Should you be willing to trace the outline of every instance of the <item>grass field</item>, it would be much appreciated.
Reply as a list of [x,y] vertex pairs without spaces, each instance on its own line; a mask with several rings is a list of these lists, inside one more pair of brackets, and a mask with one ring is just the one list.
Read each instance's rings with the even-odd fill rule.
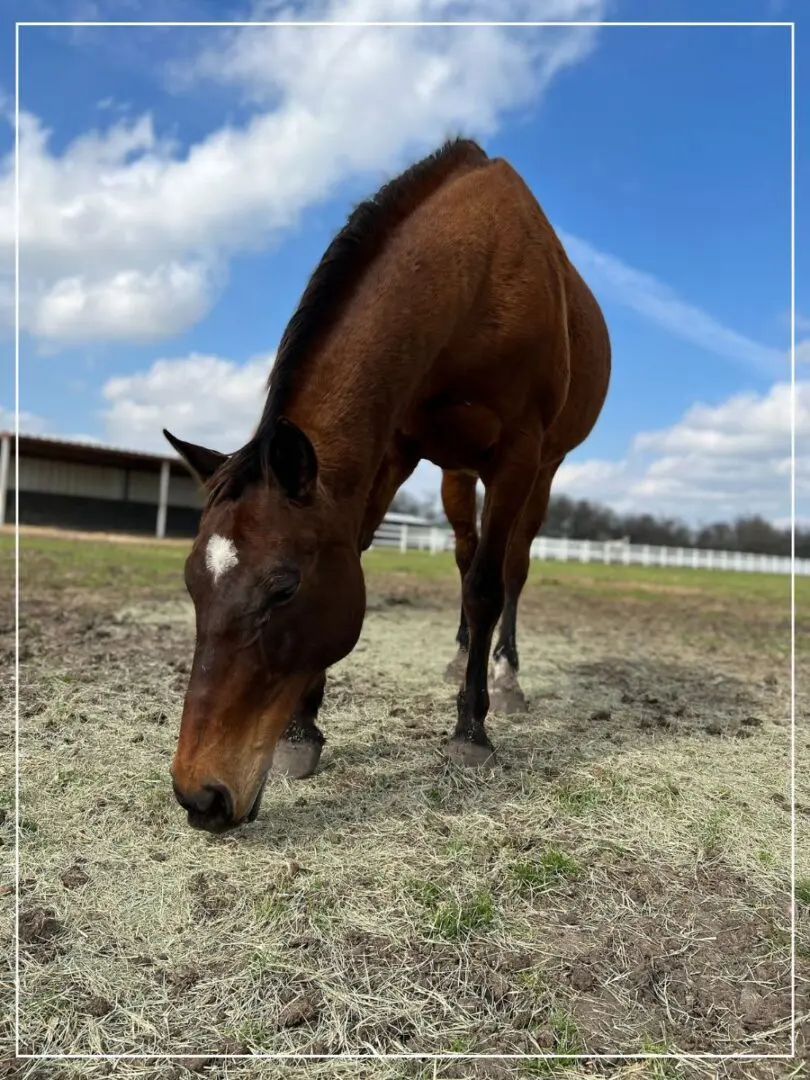
[[[454,648],[459,588],[452,557],[372,551],[365,557],[370,607],[358,648],[331,673],[321,725],[328,738],[319,774],[303,782],[271,781],[257,822],[222,838],[191,832],[171,795],[168,773],[193,646],[193,617],[182,587],[183,546],[23,538],[21,646],[21,1042],[26,1052],[174,1052],[183,1060],[14,1063],[10,1019],[0,1029],[5,1075],[27,1077],[281,1077],[295,1074],[373,1078],[592,1076],[668,1078],[807,1076],[810,1010],[809,697],[810,581],[797,582],[797,871],[799,1056],[792,1062],[470,1060],[283,1063],[209,1060],[213,1053],[424,1053],[429,1054],[786,1053],[789,1048],[790,985],[789,582],[786,577],[554,563],[534,566],[520,612],[521,677],[531,711],[488,722],[501,765],[482,777],[448,767],[440,747],[454,722],[454,690],[442,680]],[[13,938],[13,693],[5,677],[0,800],[2,955]],[[3,583],[0,646],[8,674],[13,666],[13,545],[0,538]],[[3,1006],[13,999],[13,965],[4,971]]]

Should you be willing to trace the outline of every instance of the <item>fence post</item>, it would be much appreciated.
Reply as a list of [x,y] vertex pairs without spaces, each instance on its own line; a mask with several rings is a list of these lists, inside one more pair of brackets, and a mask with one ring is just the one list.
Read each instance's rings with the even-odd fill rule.
[[9,470],[10,454],[11,436],[7,434],[2,436],[0,443],[0,526],[5,525],[8,498],[9,484]]
[[155,534],[157,538],[163,539],[165,537],[166,529],[169,484],[170,480],[170,464],[169,460],[164,459],[161,464],[159,483],[159,492]]
[[400,553],[406,553],[408,549],[408,525],[404,523],[401,527],[400,536],[400,543],[399,547]]

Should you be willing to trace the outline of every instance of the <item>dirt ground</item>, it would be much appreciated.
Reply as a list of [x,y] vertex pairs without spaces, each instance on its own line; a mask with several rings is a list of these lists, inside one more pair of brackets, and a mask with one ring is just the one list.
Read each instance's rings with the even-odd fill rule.
[[[564,1076],[776,1078],[807,1075],[810,998],[810,816],[807,619],[799,617],[796,816],[799,860],[796,891],[798,1055],[793,1061],[473,1059],[280,1062],[212,1059],[217,1054],[786,1054],[790,1045],[790,683],[787,579],[619,568],[535,567],[520,613],[521,680],[532,705],[528,714],[488,722],[502,764],[480,777],[447,766],[440,748],[454,721],[454,691],[441,677],[453,653],[459,588],[450,558],[369,553],[369,610],[361,643],[331,675],[321,724],[328,739],[318,775],[304,782],[271,781],[258,821],[222,838],[192,832],[172,797],[168,774],[193,644],[193,614],[182,590],[182,548],[39,539],[23,540],[21,658],[20,1038],[23,1053],[175,1053],[184,1059],[143,1061],[13,1061],[13,685],[4,677],[0,834],[3,982],[0,1077],[329,1077],[388,1078]],[[0,647],[9,673],[14,649],[11,548],[4,544]]]

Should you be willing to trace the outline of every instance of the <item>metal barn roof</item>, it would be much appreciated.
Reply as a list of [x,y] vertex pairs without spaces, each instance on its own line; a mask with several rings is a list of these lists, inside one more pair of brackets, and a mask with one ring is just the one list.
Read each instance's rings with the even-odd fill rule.
[[[164,455],[146,451],[120,448],[94,442],[62,439],[50,436],[36,436],[21,433],[19,437],[20,456],[53,459],[85,464],[124,468],[139,467],[158,472],[163,461],[170,462],[172,473],[176,475],[188,475],[189,471],[182,459],[169,450]],[[0,431],[0,438],[7,436],[11,438],[13,448],[14,432]]]

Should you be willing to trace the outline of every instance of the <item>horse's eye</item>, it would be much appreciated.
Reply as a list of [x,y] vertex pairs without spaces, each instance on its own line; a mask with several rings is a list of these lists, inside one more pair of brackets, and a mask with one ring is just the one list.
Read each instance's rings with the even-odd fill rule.
[[294,597],[300,586],[300,574],[296,567],[286,567],[282,568],[275,568],[267,574],[262,583],[265,605],[274,608],[287,603]]

